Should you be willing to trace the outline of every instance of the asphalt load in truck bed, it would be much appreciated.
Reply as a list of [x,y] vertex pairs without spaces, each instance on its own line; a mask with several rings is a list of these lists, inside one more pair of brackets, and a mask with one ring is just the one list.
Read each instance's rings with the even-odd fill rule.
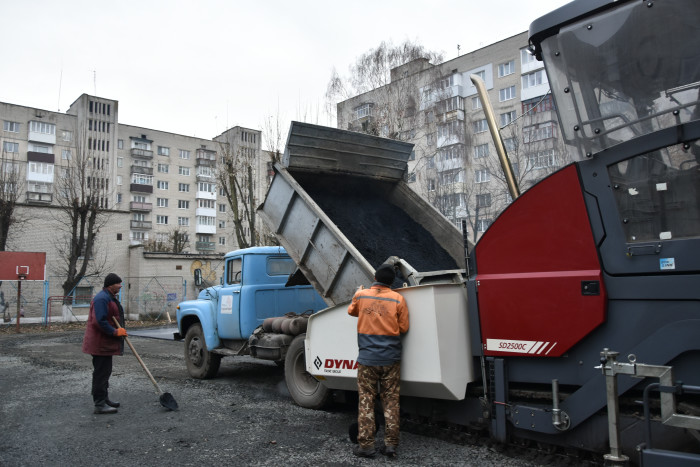
[[295,173],[294,177],[337,227],[372,266],[376,268],[391,256],[397,256],[408,262],[412,267],[421,272],[443,270],[458,269],[456,262],[439,244],[427,230],[391,201],[394,183],[344,175],[324,175]]

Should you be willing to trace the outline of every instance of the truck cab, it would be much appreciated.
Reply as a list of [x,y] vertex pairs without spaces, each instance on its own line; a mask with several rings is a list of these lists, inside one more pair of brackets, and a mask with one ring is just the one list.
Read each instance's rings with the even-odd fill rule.
[[[185,356],[189,373],[196,378],[212,378],[218,370],[223,355],[250,355],[248,340],[267,318],[281,317],[287,315],[307,315],[327,306],[311,285],[286,286],[289,277],[296,269],[296,265],[282,247],[253,247],[230,252],[224,256],[224,273],[220,285],[209,287],[201,291],[197,299],[181,302],[177,308],[178,331],[174,338],[185,340]],[[284,359],[284,348],[274,354]]]

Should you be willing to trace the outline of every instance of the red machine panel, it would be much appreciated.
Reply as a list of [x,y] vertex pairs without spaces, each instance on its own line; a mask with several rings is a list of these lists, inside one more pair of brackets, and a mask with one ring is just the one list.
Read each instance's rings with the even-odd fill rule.
[[552,175],[530,189],[505,210],[483,236],[474,249],[477,265],[478,299],[484,355],[560,356],[605,320],[606,298],[599,260],[582,194],[576,166],[571,165]]

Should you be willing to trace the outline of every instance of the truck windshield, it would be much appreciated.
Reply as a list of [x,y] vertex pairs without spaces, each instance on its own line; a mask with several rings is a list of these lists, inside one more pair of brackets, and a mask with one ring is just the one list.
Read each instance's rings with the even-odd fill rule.
[[648,133],[700,118],[700,49],[697,38],[700,33],[700,11],[695,0],[677,0],[653,2],[633,2],[562,28],[559,33],[542,41],[543,55],[552,91],[559,111],[562,130],[567,144],[574,147],[580,158]]

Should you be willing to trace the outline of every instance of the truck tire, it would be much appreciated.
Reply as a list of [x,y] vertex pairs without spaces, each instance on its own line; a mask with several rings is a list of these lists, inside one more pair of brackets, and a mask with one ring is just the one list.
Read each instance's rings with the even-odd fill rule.
[[292,397],[297,404],[302,407],[312,409],[321,409],[327,405],[330,399],[331,391],[306,371],[304,342],[305,333],[295,337],[288,348],[285,360],[285,381],[288,389]]
[[197,323],[190,326],[186,333],[185,340],[185,359],[188,371],[193,378],[200,379],[208,379],[216,376],[219,369],[222,355],[214,354],[207,350],[205,341],[201,325]]

